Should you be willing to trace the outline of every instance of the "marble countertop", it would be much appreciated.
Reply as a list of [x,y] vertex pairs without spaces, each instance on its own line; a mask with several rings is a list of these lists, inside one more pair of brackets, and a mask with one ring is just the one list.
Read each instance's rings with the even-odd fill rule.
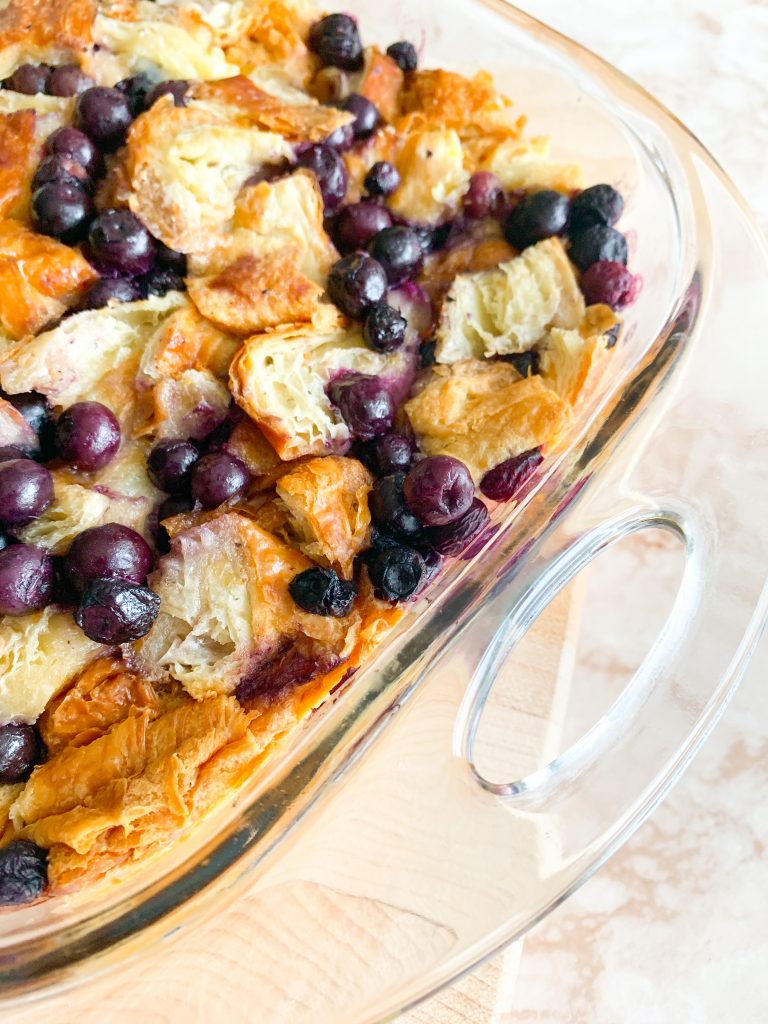
[[[764,637],[741,688],[722,722],[670,796],[628,844],[603,870],[526,939],[515,994],[498,1002],[493,1024],[763,1024],[768,1018],[768,929],[766,922],[768,867],[768,640]],[[529,0],[523,8],[606,57],[653,92],[701,138],[729,173],[752,206],[764,231],[768,224],[768,0],[625,0],[620,9],[605,0]]]

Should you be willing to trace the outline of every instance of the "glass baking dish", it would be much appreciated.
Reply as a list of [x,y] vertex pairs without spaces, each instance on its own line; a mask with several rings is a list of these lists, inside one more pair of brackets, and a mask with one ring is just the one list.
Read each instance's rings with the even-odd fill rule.
[[[101,985],[113,1012],[140,1012],[140,991],[126,982],[129,970],[151,972],[158,940],[187,933],[238,898],[253,913],[284,914],[298,943],[314,924],[295,901],[281,909],[279,894],[288,882],[318,885],[346,896],[352,929],[358,902],[398,909],[396,936],[381,925],[380,950],[409,942],[420,954],[392,960],[373,953],[350,986],[339,985],[329,1003],[308,998],[314,970],[352,972],[345,944],[328,935],[320,964],[297,954],[270,968],[272,985],[257,981],[230,1019],[280,1021],[375,1021],[393,1014],[451,981],[527,929],[583,882],[630,835],[677,778],[728,703],[766,618],[768,547],[763,522],[768,476],[763,466],[768,408],[762,394],[768,360],[758,344],[738,346],[738,339],[764,333],[761,302],[768,279],[768,254],[742,201],[717,165],[686,129],[648,95],[609,65],[500,0],[417,0],[384,4],[363,0],[345,5],[359,15],[365,40],[384,42],[403,37],[424,40],[423,64],[473,73],[484,68],[529,117],[529,131],[552,136],[556,156],[582,161],[588,182],[615,182],[626,195],[632,269],[643,276],[643,295],[630,310],[607,375],[571,433],[516,509],[499,509],[492,538],[469,560],[455,564],[373,661],[305,724],[238,796],[185,839],[122,880],[0,916],[0,1009],[12,1007],[15,1022],[40,1009],[21,1005],[41,997],[58,1016],[72,984]],[[625,691],[593,728],[561,756],[525,779],[487,780],[474,767],[473,743],[482,707],[501,663],[543,608],[595,555],[627,534],[648,526],[669,529],[685,547],[685,568],[676,601],[660,636]],[[537,856],[520,856],[521,836],[538,835]],[[268,956],[256,931],[248,957]],[[351,818],[356,824],[339,838],[332,825]],[[97,976],[120,965],[120,985]]]

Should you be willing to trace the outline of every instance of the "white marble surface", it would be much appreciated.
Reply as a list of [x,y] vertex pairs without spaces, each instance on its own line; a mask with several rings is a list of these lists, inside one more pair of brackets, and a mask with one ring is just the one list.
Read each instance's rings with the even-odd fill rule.
[[[763,1024],[768,1018],[768,647],[765,637],[735,700],[719,726],[672,794],[618,856],[526,940],[515,995],[497,1003],[493,1024]],[[525,9],[603,55],[646,86],[693,129],[724,165],[753,207],[765,231],[768,227],[768,0],[626,0],[620,5],[603,0],[528,0]],[[618,642],[612,652],[609,644],[586,654],[597,672],[622,672],[623,652]],[[765,338],[752,338],[747,343],[765,345]]]

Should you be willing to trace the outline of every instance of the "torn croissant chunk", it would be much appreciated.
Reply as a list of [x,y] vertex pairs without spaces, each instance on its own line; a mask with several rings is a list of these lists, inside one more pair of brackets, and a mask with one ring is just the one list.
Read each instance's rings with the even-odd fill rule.
[[243,680],[256,675],[286,642],[302,637],[339,659],[346,657],[355,641],[361,618],[355,613],[345,620],[312,615],[301,610],[291,598],[287,587],[295,575],[312,565],[304,555],[242,515],[228,511],[174,537],[171,552],[161,559],[149,583],[161,600],[161,610],[152,631],[137,645],[136,666],[151,679],[173,678],[198,700],[215,693],[232,693]]
[[277,482],[276,490],[291,515],[289,536],[307,556],[323,565],[331,567],[344,576],[351,578],[355,556],[370,545],[370,515],[367,498],[373,482],[370,472],[356,459],[334,456],[309,460],[284,473]]
[[495,268],[471,274],[459,274],[446,294],[436,334],[436,357],[438,362],[449,363],[464,359],[523,352],[533,348],[553,326],[568,330],[577,328],[584,314],[585,304],[572,266],[559,239],[550,238],[528,248],[517,257]]
[[402,397],[407,392],[415,370],[414,346],[407,344],[390,355],[379,354],[367,347],[357,326],[349,327],[339,318],[334,329],[318,330],[311,325],[287,325],[271,332],[255,335],[247,340],[233,362],[230,374],[230,386],[236,401],[258,425],[282,459],[345,452],[351,442],[350,431],[326,394],[326,387],[333,378],[346,371],[381,377]]
[[446,366],[434,366],[422,379],[414,396],[405,404],[405,410],[422,450],[430,455],[445,454],[454,456],[466,464],[477,484],[487,471],[505,460],[529,450],[552,442],[569,423],[571,407],[538,376],[524,378],[508,363],[469,359]]

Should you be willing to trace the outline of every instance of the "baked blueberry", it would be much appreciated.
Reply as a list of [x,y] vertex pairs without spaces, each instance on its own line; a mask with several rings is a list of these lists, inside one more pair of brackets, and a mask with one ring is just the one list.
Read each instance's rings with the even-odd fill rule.
[[545,189],[526,196],[521,199],[507,217],[505,224],[505,237],[510,244],[521,250],[544,239],[561,234],[565,229],[568,222],[569,210],[569,201],[566,196],[554,190]]
[[385,534],[405,540],[412,540],[422,533],[422,523],[409,508],[406,502],[403,489],[406,474],[401,471],[396,471],[375,481],[374,485],[369,495],[369,506],[372,524]]
[[61,458],[78,470],[89,472],[101,469],[110,462],[119,449],[121,438],[120,426],[112,411],[100,402],[87,401],[73,404],[60,415],[56,423],[56,443]]
[[375,351],[382,352],[390,352],[400,347],[405,341],[407,328],[407,321],[396,309],[384,302],[379,302],[370,307],[366,314],[363,329],[363,336],[369,347]]
[[127,96],[118,89],[97,86],[86,90],[78,97],[75,109],[75,127],[83,132],[93,141],[106,150],[114,150],[123,143],[133,118],[131,107]]
[[54,182],[73,182],[88,191],[92,191],[93,184],[88,173],[83,166],[67,157],[60,154],[51,154],[43,159],[38,166],[33,177],[31,187],[34,192],[47,184]]
[[581,288],[588,304],[603,303],[616,310],[626,307],[634,301],[640,289],[640,281],[621,262],[601,260],[592,264],[583,274],[581,280]]
[[148,588],[122,579],[96,579],[87,585],[74,616],[76,622],[88,637],[97,642],[110,645],[130,642],[141,638],[149,632],[157,617],[160,606],[160,597]]
[[108,276],[137,276],[147,273],[152,267],[155,257],[154,243],[151,235],[135,214],[123,207],[104,211],[93,220],[88,233],[88,258],[99,272]]
[[162,95],[170,95],[173,99],[175,107],[186,107],[186,95],[189,89],[189,82],[185,80],[164,80],[152,86],[145,95],[145,109],[149,109]]
[[238,458],[223,452],[216,452],[205,455],[196,462],[191,472],[191,492],[193,498],[206,508],[217,507],[224,502],[245,492],[250,483],[251,476],[245,464]]
[[75,307],[76,311],[102,308],[110,302],[132,302],[140,300],[143,296],[141,287],[134,281],[123,278],[102,278],[89,287],[83,294]]
[[148,295],[164,296],[171,291],[184,291],[186,287],[184,278],[174,271],[166,268],[157,267],[140,279],[141,290]]
[[487,171],[478,171],[471,176],[467,192],[463,200],[463,209],[467,216],[476,219],[484,219],[497,215],[503,207],[504,201],[504,194],[501,182],[495,174]]
[[544,459],[539,448],[535,448],[505,460],[484,474],[480,482],[480,489],[485,496],[493,500],[501,502],[509,500],[517,494]]
[[355,252],[343,257],[332,266],[328,275],[327,290],[332,301],[347,315],[354,319],[360,319],[371,306],[382,301],[387,289],[387,275],[379,262],[366,253]]
[[391,430],[396,409],[394,401],[388,388],[377,377],[351,373],[334,381],[328,388],[328,396],[337,408],[353,436],[362,441],[368,441]]
[[330,210],[338,206],[346,194],[348,179],[346,167],[342,158],[337,150],[326,144],[320,143],[303,148],[297,158],[298,165],[312,171],[317,179],[325,207]]
[[423,558],[415,549],[402,545],[393,545],[371,550],[366,557],[366,563],[369,575],[377,596],[392,602],[406,599],[412,596],[420,589],[426,574],[426,566]]
[[0,905],[18,905],[32,902],[42,895],[47,885],[47,852],[29,840],[17,839],[12,841],[0,850]]
[[37,434],[42,447],[52,427],[51,408],[49,403],[45,396],[34,391],[3,396],[22,416],[27,424]]
[[137,116],[147,108],[147,98],[152,89],[157,85],[157,79],[145,73],[139,73],[116,83],[115,88],[121,91],[128,99],[133,116]]
[[366,462],[377,476],[385,476],[397,472],[405,472],[410,468],[415,450],[415,444],[412,438],[398,433],[390,433],[377,438],[369,444],[366,454]]
[[626,265],[628,257],[628,250],[626,238],[618,231],[612,227],[605,225],[595,225],[573,238],[568,254],[573,263],[583,272],[597,262],[606,261]]
[[540,373],[540,357],[538,352],[534,350],[530,350],[522,353],[512,353],[500,357],[501,361],[508,363],[514,367],[523,378]]
[[10,723],[0,727],[0,783],[12,784],[26,779],[39,759],[40,751],[40,739],[33,725],[18,723]]
[[369,243],[369,253],[383,266],[388,282],[392,285],[397,285],[418,275],[423,259],[423,249],[417,234],[407,226],[395,225],[379,232]]
[[459,556],[477,538],[487,525],[490,517],[485,505],[480,499],[475,498],[467,511],[458,519],[448,525],[431,528],[428,532],[428,540],[439,555]]
[[43,550],[29,545],[17,543],[0,550],[0,615],[18,616],[42,609],[52,600],[55,582],[54,566],[51,557]]
[[182,277],[186,276],[187,272],[187,255],[170,248],[158,239],[154,239],[154,244],[157,264],[161,267],[173,271]]
[[336,216],[334,223],[334,239],[341,252],[346,253],[364,248],[374,235],[393,224],[391,214],[384,206],[370,202],[360,202],[343,207]]
[[438,455],[424,458],[411,467],[404,481],[404,494],[407,505],[423,525],[435,527],[445,526],[461,518],[471,506],[474,496],[474,485],[467,467],[459,460],[451,456]]
[[87,135],[75,128],[66,126],[56,130],[47,138],[44,148],[46,153],[65,157],[82,166],[91,178],[98,176],[103,169],[103,159],[102,155],[94,143]]
[[98,578],[124,579],[134,583],[143,583],[153,566],[154,557],[148,544],[138,532],[122,524],[109,523],[85,530],[75,537],[64,560],[63,570],[69,582],[76,591],[80,591],[91,581]]
[[329,15],[321,19],[312,26],[309,36],[309,46],[320,58],[323,64],[351,71],[359,70],[363,63],[362,45],[356,20],[349,15],[336,13]]
[[378,161],[371,166],[364,179],[364,189],[369,196],[376,197],[386,196],[394,192],[399,187],[401,180],[400,175],[395,166],[387,161]]
[[569,221],[569,232],[573,235],[578,234],[590,227],[600,224],[610,226],[614,225],[619,219],[623,211],[624,201],[620,193],[609,184],[600,184],[589,187],[580,193],[572,200]]
[[80,183],[71,179],[49,182],[36,190],[32,199],[32,217],[34,225],[38,231],[70,244],[80,240],[85,236],[93,211],[92,201]]
[[48,65],[27,63],[19,66],[4,83],[5,88],[27,95],[43,94],[47,92],[52,70]]
[[414,45],[408,41],[403,40],[392,43],[387,48],[386,52],[388,56],[396,62],[403,72],[408,73],[416,70],[418,63],[418,56],[417,51]]
[[305,611],[313,614],[336,617],[343,617],[349,614],[354,604],[357,592],[354,582],[341,579],[333,569],[314,566],[296,575],[289,585],[289,591],[295,603]]
[[79,66],[72,64],[57,66],[51,72],[47,90],[50,95],[62,97],[75,97],[94,85],[94,81],[81,70]]
[[341,102],[341,108],[355,116],[352,125],[354,135],[357,140],[368,138],[379,126],[381,122],[381,115],[373,102],[358,93],[352,93]]
[[0,462],[0,525],[13,529],[22,527],[38,517],[49,507],[54,498],[53,483],[50,472],[43,466],[27,457]]
[[150,452],[147,461],[148,474],[152,482],[160,489],[171,494],[182,494],[188,490],[192,470],[200,456],[198,448],[192,443],[184,439],[168,439],[158,442]]

